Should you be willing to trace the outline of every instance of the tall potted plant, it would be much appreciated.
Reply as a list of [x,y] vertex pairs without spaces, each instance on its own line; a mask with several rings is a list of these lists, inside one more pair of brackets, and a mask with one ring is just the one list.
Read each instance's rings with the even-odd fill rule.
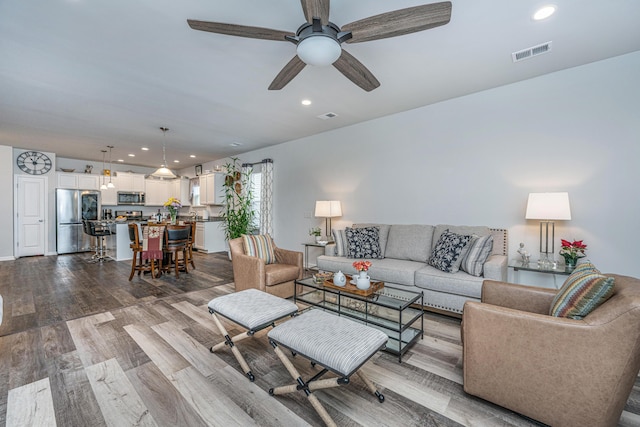
[[225,174],[223,188],[224,188],[225,204],[224,208],[221,214],[225,236],[228,241],[254,231],[254,222],[255,214],[252,209],[253,194],[251,184],[250,171],[243,172],[238,158],[231,158],[232,161],[224,165],[224,170]]

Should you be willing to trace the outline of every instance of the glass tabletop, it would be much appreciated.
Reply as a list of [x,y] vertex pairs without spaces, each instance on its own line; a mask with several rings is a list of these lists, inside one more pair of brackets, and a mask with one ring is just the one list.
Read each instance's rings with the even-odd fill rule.
[[532,261],[528,263],[523,263],[522,260],[511,260],[508,265],[508,266],[516,271],[520,270],[537,272],[550,274],[569,275],[573,272],[573,268],[566,268],[564,264],[558,263],[555,268],[551,267],[547,268],[538,265],[537,261]]

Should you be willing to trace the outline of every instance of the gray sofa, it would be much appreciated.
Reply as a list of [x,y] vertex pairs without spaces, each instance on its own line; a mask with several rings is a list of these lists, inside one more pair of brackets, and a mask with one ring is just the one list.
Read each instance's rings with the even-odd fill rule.
[[[369,274],[372,279],[384,281],[386,287],[399,288],[416,292],[424,291],[424,308],[460,315],[466,301],[480,301],[483,279],[507,281],[507,229],[492,229],[483,226],[423,225],[354,224],[353,228],[369,227],[374,226],[379,227],[379,242],[383,259],[370,259],[372,265],[369,270]],[[451,232],[464,235],[493,236],[493,250],[483,266],[482,276],[476,277],[461,270],[454,273],[445,272],[431,266],[427,262],[442,233],[447,229]],[[351,274],[355,273],[352,263],[356,260],[343,256],[336,256],[336,244],[328,244],[325,248],[325,254],[318,257],[317,262],[318,268],[323,271],[336,272],[340,270],[344,273]]]

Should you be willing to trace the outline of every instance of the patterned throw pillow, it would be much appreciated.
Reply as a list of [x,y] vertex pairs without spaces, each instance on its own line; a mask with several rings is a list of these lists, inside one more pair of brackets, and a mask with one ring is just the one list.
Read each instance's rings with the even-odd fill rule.
[[276,262],[275,252],[272,238],[268,234],[264,235],[242,235],[244,246],[245,254],[250,256],[262,258],[266,264],[271,264]]
[[484,264],[492,252],[493,248],[493,236],[491,235],[481,237],[479,236],[473,235],[471,241],[468,246],[468,251],[461,263],[460,268],[467,273],[478,277],[482,275]]
[[459,271],[460,265],[465,254],[468,249],[468,244],[472,236],[462,235],[450,232],[447,228],[441,235],[433,251],[429,260],[430,265],[443,271],[453,273]]
[[372,227],[354,228],[346,227],[345,232],[347,239],[347,255],[351,258],[359,258],[378,259],[382,258],[381,250],[379,242],[379,227]]
[[566,280],[552,302],[550,310],[550,315],[556,317],[561,317],[570,318],[578,320],[582,319],[612,296],[614,289],[614,278],[602,275],[592,264],[587,262],[578,266],[574,271]]
[[335,245],[336,256],[343,257],[347,256],[348,251],[347,246],[348,248],[348,243],[346,235],[345,230],[333,230],[332,233],[334,239]]

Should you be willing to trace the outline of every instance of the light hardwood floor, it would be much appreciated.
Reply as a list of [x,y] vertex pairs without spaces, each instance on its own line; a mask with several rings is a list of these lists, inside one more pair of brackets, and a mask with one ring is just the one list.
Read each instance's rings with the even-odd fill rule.
[[[196,270],[187,275],[159,277],[141,276],[128,283],[129,262],[86,263],[87,254],[26,258],[0,263],[0,293],[4,298],[4,318],[0,330],[0,424],[10,426],[237,426],[319,426],[323,424],[302,393],[273,397],[268,394],[269,387],[291,383],[291,378],[265,339],[266,330],[239,344],[257,379],[250,383],[227,348],[212,355],[207,348],[223,340],[205,307],[210,299],[233,291],[231,264],[224,254],[195,254]],[[462,389],[461,350],[458,319],[427,313],[425,320],[425,337],[409,351],[400,365],[395,356],[380,351],[363,368],[387,399],[381,405],[355,375],[350,385],[315,392],[339,426],[535,426],[540,424],[464,393]],[[640,426],[640,379],[627,404],[620,426]],[[304,376],[311,376],[318,370],[298,356],[292,362]],[[232,335],[240,331],[234,324],[224,322]]]

